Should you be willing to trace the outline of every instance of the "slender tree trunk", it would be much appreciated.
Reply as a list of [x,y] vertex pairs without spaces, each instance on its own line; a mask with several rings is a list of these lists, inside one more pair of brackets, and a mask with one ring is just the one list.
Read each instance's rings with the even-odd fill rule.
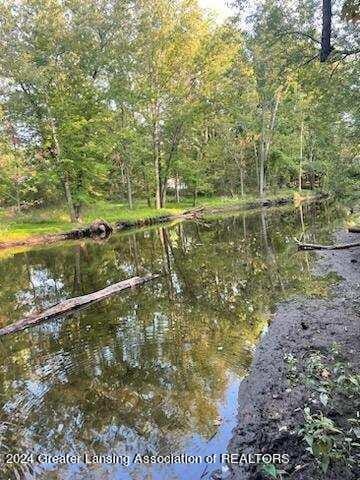
[[259,159],[258,150],[255,142],[255,140],[253,144],[254,152],[255,163],[256,173],[256,177],[258,185],[260,184],[260,180],[259,165]]
[[19,179],[18,181],[18,179],[15,181],[16,187],[16,209],[17,213],[20,213],[21,211],[20,191]]
[[154,106],[154,117],[153,140],[154,162],[155,184],[155,205],[156,209],[160,209],[162,207],[161,196],[161,186],[162,188],[161,179],[161,157],[160,136],[159,113],[159,105],[157,101]]
[[75,217],[75,221],[78,222],[81,220],[81,204],[79,203],[75,203],[74,205]]
[[[71,191],[69,178],[67,172],[64,172],[63,181],[64,188],[67,205],[71,222],[74,223],[77,221],[77,216],[75,211],[74,204]],[[51,127],[55,150],[55,155],[58,163],[59,163],[61,154],[60,146],[58,138],[54,119],[51,116]]]
[[268,159],[271,144],[274,130],[275,128],[275,124],[278,110],[280,101],[281,87],[280,87],[276,93],[275,96],[275,101],[273,109],[271,114],[271,118],[269,128],[269,134],[266,143],[266,161]]
[[175,188],[176,202],[179,203],[180,203],[180,181],[178,173],[177,172],[175,179]]
[[313,190],[315,185],[315,176],[314,172],[312,168],[312,164],[314,160],[314,147],[312,139],[311,138],[310,145],[309,157],[308,160],[310,165],[311,165],[310,184],[311,189]]
[[265,125],[263,124],[260,141],[260,148],[259,169],[259,192],[260,196],[264,196],[265,174],[266,150],[265,141]]
[[193,205],[195,208],[197,201],[197,185],[195,185],[193,192]]
[[131,183],[130,173],[128,165],[126,167],[126,176],[127,190],[127,194],[129,210],[133,208],[132,186]]
[[300,218],[301,226],[302,237],[305,233],[305,225],[304,223],[303,208],[301,204],[299,207]]
[[162,183],[160,193],[160,202],[161,208],[164,208],[166,204],[166,200],[167,188],[166,180],[163,180]]
[[160,161],[157,149],[155,151],[154,161],[155,177],[156,192],[155,190],[155,205],[156,209],[160,209],[161,207],[161,197],[160,193],[161,189],[160,178]]
[[74,205],[72,197],[68,175],[65,173],[63,184],[64,184],[65,195],[68,209],[70,217],[71,222],[74,223],[77,221],[77,217],[75,211]]
[[303,153],[303,137],[304,123],[302,119],[301,123],[300,134],[300,149],[299,168],[299,174],[298,183],[299,191],[303,190],[302,189],[302,173]]
[[157,140],[155,139],[154,159],[155,181],[155,205],[156,209],[160,209],[161,207],[161,185],[160,160],[159,149],[157,144]]
[[260,196],[264,195],[266,180],[265,170],[268,157],[269,157],[270,148],[272,141],[273,134],[275,127],[276,118],[279,106],[281,93],[281,86],[277,91],[275,95],[275,100],[273,109],[271,115],[270,122],[268,126],[266,125],[265,112],[265,102],[262,103],[262,125],[260,139],[260,149],[259,172],[259,190]]
[[244,195],[244,175],[242,167],[240,170],[240,179],[241,193],[242,198]]
[[331,0],[323,0],[323,4],[322,8],[323,12],[322,21],[322,33],[321,42],[320,61],[325,62],[329,56],[331,52],[331,33],[332,13],[332,9]]
[[151,193],[150,192],[148,180],[147,180],[145,168],[143,168],[143,176],[146,193],[147,204],[150,209],[152,205],[151,197]]

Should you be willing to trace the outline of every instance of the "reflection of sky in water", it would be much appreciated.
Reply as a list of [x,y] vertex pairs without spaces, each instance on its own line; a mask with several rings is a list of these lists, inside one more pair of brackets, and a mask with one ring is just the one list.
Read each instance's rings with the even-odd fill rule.
[[[254,347],[265,327],[274,303],[294,293],[315,292],[324,286],[320,279],[312,279],[307,256],[297,256],[291,243],[284,239],[299,236],[302,227],[297,216],[291,212],[282,216],[272,214],[232,217],[210,221],[203,225],[193,222],[180,224],[168,229],[150,229],[136,234],[116,235],[104,244],[81,242],[30,251],[0,262],[0,276],[7,279],[5,288],[0,291],[0,315],[14,320],[35,309],[44,308],[64,298],[85,294],[135,274],[150,270],[167,272],[159,280],[98,303],[66,317],[47,322],[16,335],[3,338],[0,343],[0,420],[0,441],[10,451],[32,451],[36,453],[111,453],[126,454],[185,453],[199,455],[225,452],[234,425],[239,382],[249,365]],[[146,467],[92,466],[77,465],[61,467],[35,465],[33,478],[48,479],[46,469],[54,470],[55,479],[144,479],[146,470],[151,479],[181,479],[206,477],[215,467],[202,464]],[[307,231],[326,225],[320,211],[314,216],[309,208]]]
[[[28,273],[31,290],[29,291],[21,291],[16,293],[16,299],[18,304],[25,305],[31,305],[34,300],[34,296],[41,295],[43,299],[42,304],[42,308],[50,307],[56,300],[53,295],[60,291],[61,291],[64,286],[63,282],[59,279],[55,280],[52,277],[52,273],[45,269],[34,268],[30,267]],[[29,310],[31,312],[36,310],[36,306],[34,305]],[[49,299],[45,298],[49,295]]]

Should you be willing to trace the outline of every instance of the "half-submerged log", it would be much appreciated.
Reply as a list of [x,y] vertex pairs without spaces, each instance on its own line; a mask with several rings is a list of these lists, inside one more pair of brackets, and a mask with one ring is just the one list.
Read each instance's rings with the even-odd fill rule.
[[349,249],[354,247],[358,247],[360,246],[360,242],[353,243],[347,244],[322,245],[320,244],[312,244],[302,243],[297,240],[295,240],[298,246],[298,250],[300,251],[315,250],[338,250]]
[[113,227],[107,222],[101,219],[97,219],[91,223],[88,227],[76,229],[68,232],[56,234],[52,234],[40,236],[37,236],[22,240],[0,243],[0,249],[23,246],[35,246],[37,245],[54,243],[65,240],[70,240],[86,238],[99,238],[103,239],[108,237],[113,231]]
[[37,324],[45,320],[53,318],[61,315],[66,314],[83,306],[92,303],[97,302],[123,290],[143,284],[160,276],[159,274],[148,274],[142,277],[137,276],[117,283],[87,295],[76,297],[60,302],[57,304],[42,312],[30,315],[21,320],[0,329],[0,336],[1,336],[20,331]]
[[66,239],[79,239],[83,238],[94,237],[107,238],[113,231],[113,227],[109,223],[104,220],[100,219],[96,219],[87,227],[70,231],[62,234],[54,235],[54,238],[57,238],[61,240]]
[[134,221],[125,221],[119,220],[116,224],[116,230],[122,230],[137,227],[151,226],[156,224],[169,222],[180,219],[190,219],[199,217],[201,213],[204,209],[204,207],[200,207],[189,210],[183,212],[179,214],[158,216]]
[[348,230],[348,232],[353,233],[360,233],[360,226],[352,226],[354,227],[349,227]]

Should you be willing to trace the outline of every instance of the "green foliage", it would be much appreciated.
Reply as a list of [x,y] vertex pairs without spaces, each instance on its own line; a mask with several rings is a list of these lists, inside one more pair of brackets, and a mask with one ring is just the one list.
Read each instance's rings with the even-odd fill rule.
[[[360,429],[360,421],[358,409],[360,396],[360,376],[350,371],[348,366],[341,358],[338,347],[335,343],[332,348],[334,362],[327,366],[321,354],[316,352],[309,357],[306,366],[306,376],[303,380],[310,386],[318,400],[319,409],[316,413],[307,406],[304,410],[304,423],[299,432],[307,445],[306,450],[312,453],[325,476],[331,462],[345,465],[349,468],[356,463],[357,453],[359,447]],[[338,410],[338,406],[344,402],[351,413],[351,406],[354,413],[341,418],[341,427],[339,421],[328,417],[329,413]]]
[[[308,36],[317,36],[313,2],[297,2],[292,6],[275,1],[254,2],[254,13],[246,30],[235,20],[218,24],[204,13],[196,0],[154,0],[71,0],[65,3],[57,0],[10,0],[0,5],[0,63],[2,83],[0,138],[0,204],[20,209],[27,204],[49,204],[66,200],[72,220],[81,215],[81,207],[99,200],[127,200],[131,207],[134,198],[146,198],[149,206],[156,199],[156,207],[165,206],[167,191],[173,192],[174,178],[182,185],[180,195],[215,194],[232,195],[297,186],[300,180],[305,188],[325,188],[344,194],[354,190],[358,185],[359,109],[357,100],[359,65],[355,58],[329,65],[303,61],[314,53],[314,47],[306,36],[287,36],[290,30],[305,31]],[[343,9],[347,16],[354,15],[351,2]],[[348,26],[349,42],[354,36],[354,26]]]

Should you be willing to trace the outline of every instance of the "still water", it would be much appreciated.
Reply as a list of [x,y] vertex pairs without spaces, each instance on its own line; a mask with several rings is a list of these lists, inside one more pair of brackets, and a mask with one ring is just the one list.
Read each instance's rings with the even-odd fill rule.
[[[0,261],[0,319],[1,326],[21,318],[26,314],[49,306],[63,299],[92,292],[123,279],[149,272],[162,272],[160,278],[137,289],[122,293],[73,314],[0,339],[0,453],[28,453],[28,463],[3,466],[0,478],[49,479],[138,479],[145,480],[205,479],[220,464],[174,464],[170,465],[116,464],[83,464],[83,453],[102,455],[115,453],[120,456],[182,454],[201,456],[224,453],[236,420],[238,388],[251,363],[253,351],[261,335],[265,330],[278,302],[295,294],[325,295],[330,280],[315,278],[311,273],[312,255],[297,252],[292,239],[305,233],[308,239],[325,237],[332,232],[343,215],[342,210],[322,204],[212,218],[114,235],[105,242],[83,241],[36,249],[3,257]],[[71,454],[80,456],[80,461],[63,465],[47,462],[45,454]],[[42,453],[40,464],[35,457]]]

